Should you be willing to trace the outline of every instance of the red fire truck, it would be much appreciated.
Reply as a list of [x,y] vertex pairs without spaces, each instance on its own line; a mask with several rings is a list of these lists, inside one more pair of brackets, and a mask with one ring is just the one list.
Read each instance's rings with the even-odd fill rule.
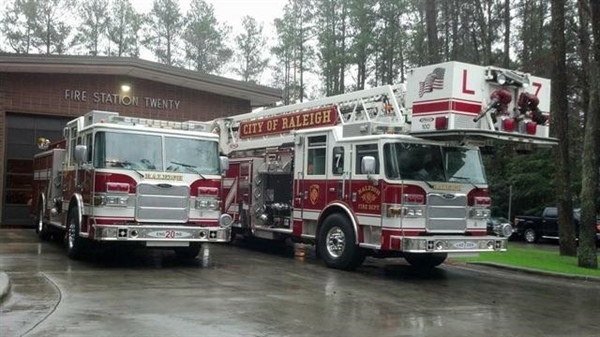
[[68,257],[78,259],[85,253],[91,243],[135,243],[151,247],[173,248],[179,258],[194,258],[198,254],[202,242],[228,242],[230,238],[231,215],[221,214],[220,195],[222,171],[228,167],[228,158],[219,156],[218,138],[207,130],[207,124],[198,122],[174,122],[121,116],[116,112],[92,111],[69,122],[64,130],[65,139],[49,146],[49,140],[38,139],[38,145],[47,150],[34,157],[34,183],[32,210],[37,232],[41,239],[48,239],[53,235],[66,236]]
[[449,253],[499,252],[506,250],[507,237],[513,231],[509,225],[502,229],[503,236],[487,236],[486,221],[490,214],[491,200],[481,156],[480,147],[488,148],[500,141],[516,142],[523,150],[535,146],[553,146],[557,141],[549,136],[547,117],[549,106],[550,81],[523,73],[492,67],[485,67],[455,62],[449,62],[411,70],[407,85],[390,85],[214,120],[211,129],[220,135],[221,151],[229,157],[230,165],[224,181],[223,210],[233,217],[233,233],[251,237],[315,244],[317,253],[328,267],[350,270],[359,267],[367,255],[378,257],[404,257],[411,265],[428,268],[441,264]]

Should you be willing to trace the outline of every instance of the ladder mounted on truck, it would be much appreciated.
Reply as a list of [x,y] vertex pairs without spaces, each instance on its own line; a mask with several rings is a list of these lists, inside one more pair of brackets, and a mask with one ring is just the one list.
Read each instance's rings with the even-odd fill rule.
[[212,130],[220,135],[224,151],[237,151],[256,147],[256,141],[260,142],[261,147],[274,147],[293,142],[295,131],[302,129],[330,127],[341,124],[345,130],[355,130],[357,135],[384,133],[392,129],[397,133],[409,133],[409,128],[406,112],[402,103],[406,87],[402,85],[386,85],[378,87],[319,99],[307,102],[284,106],[218,119],[213,122]]
[[303,129],[342,126],[344,136],[361,136],[387,133],[404,134],[440,141],[483,146],[493,145],[498,142],[511,142],[525,148],[536,146],[551,146],[557,144],[557,139],[549,136],[550,80],[515,71],[494,67],[486,67],[457,62],[448,62],[414,69],[409,72],[406,85],[387,85],[323,98],[311,101],[227,117],[213,121],[211,129],[221,137],[222,149],[226,152],[255,148],[260,141],[260,147],[274,147],[293,142],[295,130]]

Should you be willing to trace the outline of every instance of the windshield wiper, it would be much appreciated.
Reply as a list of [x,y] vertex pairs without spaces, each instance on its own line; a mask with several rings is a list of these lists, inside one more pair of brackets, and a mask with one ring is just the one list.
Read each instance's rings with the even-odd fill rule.
[[109,163],[114,167],[120,167],[125,169],[129,169],[134,171],[139,174],[141,178],[145,177],[144,174],[143,174],[135,168],[134,167],[132,162],[126,161],[112,160],[108,160],[107,163]]
[[467,177],[453,176],[449,178],[452,179],[456,179],[468,182],[470,184],[477,190],[481,189]]
[[196,166],[184,163],[174,161],[170,161],[170,163],[181,166],[199,175],[202,179],[206,180],[207,178],[198,171],[196,170]]
[[431,188],[435,187],[430,182],[426,180],[423,174],[419,172],[418,171],[415,175],[418,179],[424,182]]

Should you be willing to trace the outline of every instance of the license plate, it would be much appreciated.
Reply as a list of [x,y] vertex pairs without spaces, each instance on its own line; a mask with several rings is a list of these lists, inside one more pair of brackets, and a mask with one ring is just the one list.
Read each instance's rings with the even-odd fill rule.
[[477,242],[473,241],[458,241],[452,243],[452,247],[455,249],[466,250],[470,249],[474,249],[478,248],[478,246]]
[[152,231],[147,234],[148,236],[153,238],[170,239],[175,239],[188,238],[192,236],[192,233],[186,231],[178,230],[166,229],[168,230],[160,230]]

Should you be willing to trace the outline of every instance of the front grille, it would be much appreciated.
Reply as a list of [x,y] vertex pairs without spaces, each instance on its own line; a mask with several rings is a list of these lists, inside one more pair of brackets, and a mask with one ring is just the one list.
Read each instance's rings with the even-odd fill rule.
[[450,194],[430,193],[427,197],[427,232],[444,233],[463,232],[466,230],[467,210],[466,212],[467,199],[466,195],[448,193]]
[[189,207],[189,187],[183,186],[163,185],[159,186],[151,184],[141,184],[137,186],[136,205],[136,221],[141,222],[159,222],[184,223],[188,221]]

